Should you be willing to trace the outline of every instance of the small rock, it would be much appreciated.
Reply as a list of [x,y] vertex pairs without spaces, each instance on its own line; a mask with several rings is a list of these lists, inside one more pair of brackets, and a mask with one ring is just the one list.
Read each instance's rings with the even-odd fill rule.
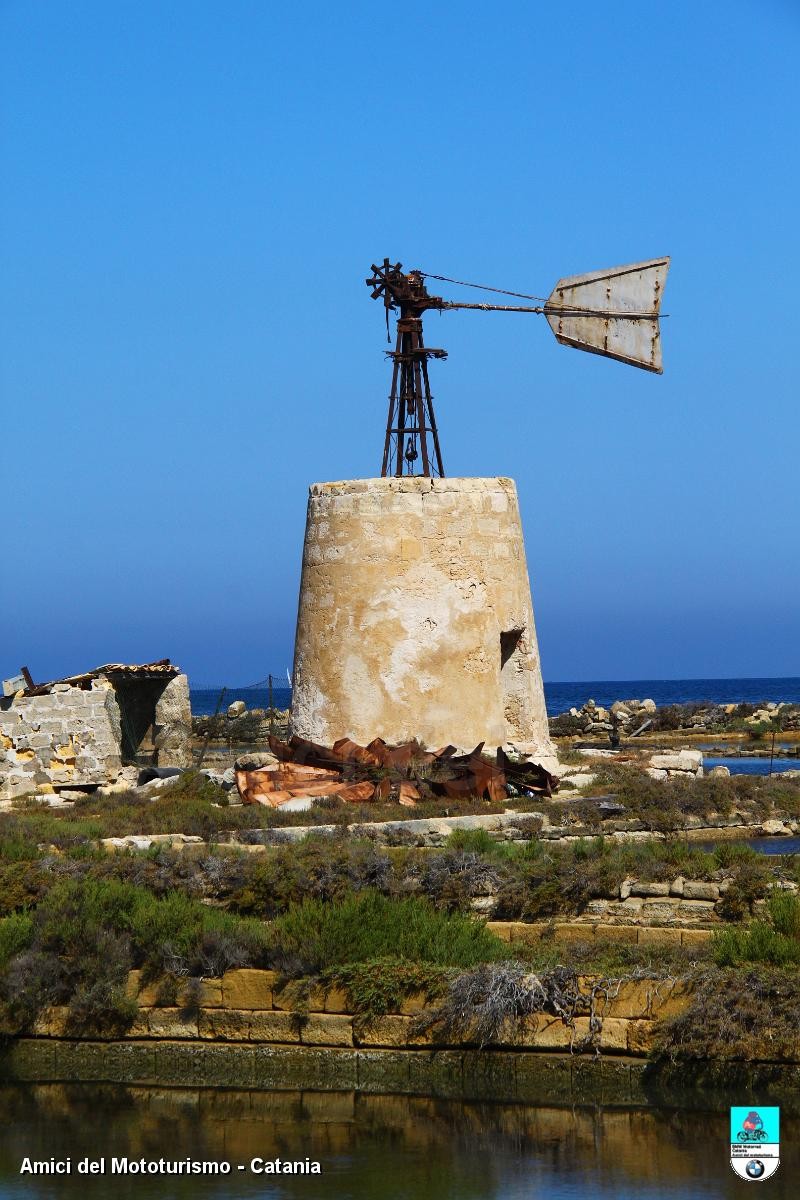
[[243,715],[247,711],[245,701],[238,700],[233,702],[228,706],[227,715],[229,719],[235,719]]
[[781,836],[790,834],[790,830],[783,820],[775,819],[770,819],[763,822],[761,826],[761,833],[766,836]]
[[114,782],[117,784],[122,784],[131,789],[137,786],[141,772],[139,767],[134,765],[125,766],[120,769]]
[[668,779],[668,774],[666,770],[650,767],[647,770],[647,774],[652,778],[662,781]]
[[656,769],[692,772],[696,772],[698,768],[702,768],[703,756],[701,751],[689,750],[681,750],[656,754],[651,757],[651,766]]
[[709,770],[709,777],[729,777],[731,774],[729,768],[723,765],[718,765]]
[[684,884],[683,896],[685,900],[699,900],[716,901],[719,897],[719,888],[717,884],[709,882],[697,881],[686,881]]
[[597,803],[597,809],[602,813],[604,818],[620,814],[626,811],[624,805],[612,798],[607,800],[602,800]]
[[670,894],[674,896],[683,896],[684,893],[685,879],[682,875],[673,880],[670,886]]
[[208,779],[218,787],[222,787],[223,783],[223,775],[220,773],[204,767],[199,773]]
[[124,793],[133,790],[127,782],[123,781],[102,785],[97,788],[96,795],[103,797],[107,797]]
[[593,773],[573,769],[571,773],[566,777],[569,785],[579,789],[591,785],[597,776]]
[[274,767],[279,761],[275,755],[268,751],[246,754],[237,759],[234,764],[234,770],[248,771]]
[[620,883],[619,892],[620,900],[627,900],[631,894],[632,886],[634,881],[630,878],[626,878]]
[[[174,777],[167,777],[165,778],[157,778],[150,781],[142,786],[138,789],[138,794],[146,799],[154,796],[174,783]],[[116,788],[116,784],[111,786]]]
[[631,884],[631,895],[635,896],[650,897],[665,897],[669,895],[670,891],[670,884],[667,882],[643,882],[637,881]]

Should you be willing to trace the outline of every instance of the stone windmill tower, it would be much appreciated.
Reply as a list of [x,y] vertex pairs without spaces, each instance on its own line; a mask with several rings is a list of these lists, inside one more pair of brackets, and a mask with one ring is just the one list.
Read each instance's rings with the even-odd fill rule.
[[[549,735],[527,563],[515,483],[509,478],[452,478],[445,475],[428,377],[429,360],[446,358],[446,351],[424,346],[422,320],[428,308],[543,313],[559,342],[661,373],[658,315],[669,263],[665,258],[561,280],[542,306],[453,302],[428,294],[425,279],[438,278],[385,261],[366,282],[385,306],[388,335],[390,313],[399,312],[395,348],[390,352],[392,380],[380,478],[313,484],[309,495],[294,662],[292,728],[299,735],[327,745],[346,735],[363,744],[378,736],[392,744],[416,737],[432,749],[451,742],[462,747],[512,745],[544,766],[554,767],[555,753]],[[517,299],[539,299],[506,292]]]

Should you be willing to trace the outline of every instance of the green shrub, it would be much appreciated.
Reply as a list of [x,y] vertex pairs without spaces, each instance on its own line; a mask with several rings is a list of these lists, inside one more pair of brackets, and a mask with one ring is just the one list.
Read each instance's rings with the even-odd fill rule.
[[359,1016],[369,1018],[383,1015],[398,1008],[405,998],[422,993],[427,1001],[438,999],[444,992],[452,971],[443,967],[384,957],[344,966],[334,967],[323,973],[321,983],[333,985],[346,991],[354,1013]]
[[170,971],[179,976],[217,975],[232,966],[266,966],[268,934],[262,923],[244,919],[207,906],[177,891],[160,898],[128,882],[112,879],[80,878],[58,880],[32,912],[0,921],[0,995],[23,1028],[28,1026],[43,1005],[68,1004],[71,1023],[78,1030],[120,1030],[133,1012],[123,993],[126,976],[131,967],[142,967],[150,978]]
[[484,828],[467,829],[463,828],[455,828],[447,838],[446,843],[447,848],[478,854],[490,854],[496,849],[498,844]]
[[766,895],[768,887],[774,878],[769,864],[763,854],[754,853],[751,857],[743,857],[740,861],[728,889],[723,893],[718,906],[718,912],[725,920],[738,921],[742,920],[752,913],[754,902]]
[[392,890],[392,861],[388,853],[370,842],[347,839],[334,839],[311,836],[299,844],[275,849],[247,867],[246,878],[230,897],[231,909],[239,914],[271,918],[284,912],[294,903],[299,903],[306,899],[337,900],[352,892],[371,889],[387,892]]
[[758,852],[748,845],[741,843],[723,841],[714,847],[713,856],[717,864],[723,868],[737,866],[746,861],[752,861]]
[[773,890],[768,900],[767,906],[770,919],[775,929],[787,937],[795,939],[800,945],[800,899],[790,892],[781,890]]
[[464,915],[436,910],[429,900],[414,897],[391,899],[374,892],[363,892],[333,903],[308,900],[276,919],[271,930],[273,963],[289,975],[316,975],[331,967],[388,957],[443,966],[469,966],[508,957],[508,948],[480,922]]
[[13,957],[25,950],[30,946],[33,936],[33,920],[27,913],[10,916],[0,920],[0,971],[4,968]]
[[12,822],[0,835],[0,861],[7,863],[28,863],[42,857],[42,852],[36,843],[19,831],[17,824],[13,822],[13,817]]
[[774,966],[787,966],[800,962],[800,901],[792,894],[785,892],[773,892],[767,903],[767,913],[769,920],[755,920],[744,928],[725,930],[715,935],[712,945],[715,959],[720,966],[733,966],[747,962],[768,964]]
[[36,863],[15,858],[3,866],[0,858],[0,916],[13,913],[30,907],[35,904],[44,889],[40,872]]

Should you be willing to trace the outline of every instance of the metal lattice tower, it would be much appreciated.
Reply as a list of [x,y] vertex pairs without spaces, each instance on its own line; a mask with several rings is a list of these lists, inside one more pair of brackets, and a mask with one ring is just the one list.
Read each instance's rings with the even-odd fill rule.
[[389,313],[399,310],[395,351],[386,351],[393,365],[381,476],[445,476],[428,375],[429,358],[446,359],[446,351],[424,346],[422,316],[429,309],[445,310],[462,309],[544,314],[558,342],[661,374],[662,370],[659,319],[661,302],[670,261],[668,257],[560,279],[542,306],[453,302],[427,293],[426,277],[525,299],[543,298],[429,274],[418,270],[402,271],[402,265],[385,258],[382,265],[372,264],[373,275],[366,280],[374,299],[383,299],[389,341]]

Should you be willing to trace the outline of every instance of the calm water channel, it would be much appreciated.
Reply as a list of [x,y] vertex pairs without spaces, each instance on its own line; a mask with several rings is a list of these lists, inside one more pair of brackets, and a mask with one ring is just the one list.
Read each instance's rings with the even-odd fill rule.
[[[650,1108],[557,1108],[459,1103],[422,1098],[289,1092],[161,1091],[92,1085],[19,1085],[0,1087],[0,1200],[46,1197],[136,1197],[140,1200],[169,1197],[262,1197],[348,1200],[574,1200],[592,1197],[649,1200],[740,1196],[743,1186],[728,1165],[727,1110],[712,1112]],[[233,1164],[227,1178],[110,1175],[112,1157],[150,1160],[187,1158]],[[797,1196],[800,1176],[799,1121],[783,1115],[782,1160],[778,1175],[763,1186],[771,1197]],[[106,1159],[105,1177],[19,1175],[24,1156],[40,1160],[71,1160],[74,1173],[81,1158]],[[250,1173],[251,1159],[317,1160],[323,1169],[321,1175],[269,1176]]]

